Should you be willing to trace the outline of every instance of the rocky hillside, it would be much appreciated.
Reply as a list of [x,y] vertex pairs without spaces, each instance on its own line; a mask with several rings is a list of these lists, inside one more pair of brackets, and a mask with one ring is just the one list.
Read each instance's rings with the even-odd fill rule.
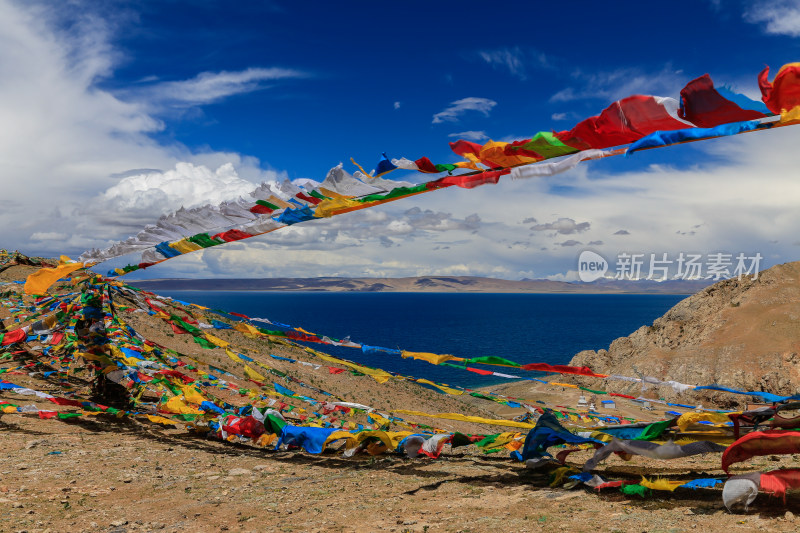
[[[615,339],[608,349],[581,351],[572,359],[571,365],[587,365],[597,372],[633,376],[635,371],[664,380],[673,380],[689,384],[717,384],[738,389],[765,391],[786,395],[800,393],[800,261],[776,266],[761,273],[756,281],[747,278],[726,280],[710,286],[680,302],[650,326],[643,326],[627,337]],[[619,392],[639,393],[642,386],[609,380],[608,387]],[[668,387],[659,387],[658,396],[677,399]],[[714,399],[723,400],[722,394]]]

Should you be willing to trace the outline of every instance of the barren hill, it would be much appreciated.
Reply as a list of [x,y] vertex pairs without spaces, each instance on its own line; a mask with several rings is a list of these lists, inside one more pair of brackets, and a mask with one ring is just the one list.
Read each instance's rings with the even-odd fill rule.
[[308,278],[226,279],[158,279],[130,282],[136,286],[151,291],[168,290],[250,290],[275,291],[391,292],[472,292],[495,293],[582,293],[691,294],[709,285],[707,280],[672,280],[661,282],[642,280],[638,281],[605,279],[590,283],[567,282],[538,279],[509,280],[471,276],[424,276],[399,278],[354,278],[332,277]]
[[[698,385],[715,384],[745,390],[770,392],[785,395],[800,393],[800,261],[775,266],[761,273],[757,279],[746,278],[726,280],[710,286],[680,302],[649,326],[643,326],[629,336],[616,339],[608,349],[581,351],[572,359],[571,364],[590,366],[595,372],[633,376],[635,370],[646,376]],[[619,391],[638,392],[640,386],[609,381],[609,387],[616,385]],[[670,397],[670,390],[664,387],[659,394]]]

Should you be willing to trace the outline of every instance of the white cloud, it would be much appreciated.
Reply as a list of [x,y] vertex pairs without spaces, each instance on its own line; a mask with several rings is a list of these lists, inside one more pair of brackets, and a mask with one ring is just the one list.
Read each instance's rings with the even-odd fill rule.
[[534,225],[530,229],[534,231],[554,231],[558,234],[567,235],[584,232],[590,228],[591,224],[588,222],[584,222],[578,223],[574,220],[570,218],[559,218],[554,222]]
[[265,82],[293,78],[300,78],[308,75],[296,70],[281,68],[249,68],[239,71],[203,72],[188,80],[171,81],[156,83],[137,90],[133,95],[138,99],[142,99],[152,105],[183,107],[214,103],[229,96],[251,92],[266,88]]
[[[89,248],[108,244],[108,240],[128,236],[133,221],[153,221],[165,210],[177,209],[183,203],[194,203],[205,190],[208,201],[220,194],[238,195],[247,181],[255,182],[276,177],[276,173],[264,170],[257,159],[232,153],[209,151],[194,153],[179,143],[161,144],[151,136],[165,127],[156,113],[164,101],[146,100],[145,93],[113,92],[105,88],[122,56],[112,45],[116,22],[104,19],[85,6],[0,0],[0,125],[0,183],[4,204],[0,212],[1,239],[4,246],[23,249],[33,254],[78,254]],[[189,81],[150,85],[161,97],[194,104],[208,103],[244,90],[259,88],[266,80],[294,75],[292,70],[256,68],[235,72],[201,74]],[[189,191],[189,174],[196,178],[205,172],[210,181],[201,180],[198,190]],[[214,182],[226,188],[212,194],[207,186]],[[100,197],[109,200],[108,204],[92,203]],[[57,233],[69,236],[63,239],[48,238]],[[148,193],[141,188],[147,184],[154,188]],[[184,176],[181,169],[194,169]],[[208,169],[222,169],[222,175]],[[161,172],[152,169],[175,169]]]
[[483,141],[489,138],[485,131],[473,131],[472,130],[468,131],[460,132],[448,134],[448,137],[452,137],[461,138],[474,141]]
[[506,70],[513,76],[523,80],[527,79],[527,70],[529,67],[538,68],[551,68],[550,62],[545,54],[531,49],[524,49],[518,46],[512,48],[507,47],[490,50],[484,50],[478,52],[479,57],[488,64],[497,69]]
[[567,113],[554,113],[551,115],[551,119],[557,121],[561,121],[566,119],[567,117]]
[[400,101],[395,101],[393,105],[393,106],[395,110],[400,109],[400,108],[402,104]]
[[763,25],[763,29],[767,34],[783,35],[794,37],[800,37],[800,1],[794,0],[771,0],[767,2],[763,1],[750,3],[749,7],[745,12],[743,18],[748,22],[756,24]]
[[565,273],[559,273],[552,275],[550,275],[545,278],[552,281],[571,282],[575,282],[580,280],[578,272],[575,270],[570,270]]
[[512,75],[522,79],[526,78],[525,68],[521,51],[519,47],[511,49],[507,48],[489,51],[483,51],[479,52],[480,57],[486,62],[496,68],[499,67],[507,69]]
[[182,162],[176,164],[174,169],[162,172],[153,171],[127,176],[88,202],[93,207],[85,213],[94,220],[102,222],[105,232],[109,236],[116,230],[142,227],[146,224],[154,222],[160,215],[169,213],[181,207],[189,208],[209,204],[217,204],[225,200],[248,195],[254,188],[254,183],[240,178],[232,163],[225,163],[214,171],[203,165]]
[[449,107],[440,112],[433,115],[432,123],[436,124],[444,122],[457,122],[461,116],[468,111],[477,111],[488,117],[490,112],[498,103],[487,98],[473,97],[469,97],[452,102]]
[[609,71],[588,73],[577,69],[571,76],[576,83],[559,91],[549,98],[551,102],[567,102],[583,99],[597,99],[607,101],[614,101],[635,94],[648,94],[660,96],[676,96],[689,79],[681,70],[677,70],[666,64],[661,70],[653,72],[634,67],[622,68]]
[[69,237],[66,233],[51,232],[36,232],[31,235],[30,239],[34,241],[63,241]]

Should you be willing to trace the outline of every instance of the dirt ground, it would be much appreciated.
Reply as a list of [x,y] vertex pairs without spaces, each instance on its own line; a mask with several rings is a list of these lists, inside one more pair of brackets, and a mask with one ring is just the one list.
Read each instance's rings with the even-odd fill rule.
[[[790,497],[786,504],[761,494],[749,514],[732,514],[723,509],[719,489],[679,490],[645,499],[628,498],[615,489],[598,493],[584,488],[569,490],[548,488],[549,474],[531,471],[505,457],[446,452],[439,460],[410,460],[396,456],[344,458],[333,452],[318,456],[293,452],[276,452],[186,436],[184,431],[159,429],[110,418],[80,419],[57,422],[25,416],[3,415],[0,431],[0,444],[5,453],[0,476],[0,531],[465,531],[661,531],[665,532],[738,530],[793,531],[798,525],[792,513],[800,513],[800,500]],[[718,457],[657,464],[652,461],[609,459],[605,475],[636,478],[641,471],[664,476],[720,475]],[[580,465],[590,452],[584,452],[573,464]]]
[[[61,420],[41,420],[36,413],[0,413],[0,446],[5,453],[0,469],[0,532],[29,531],[343,531],[665,531],[793,531],[799,528],[800,498],[790,495],[785,502],[760,493],[749,513],[731,514],[722,505],[721,488],[656,492],[644,499],[625,496],[617,488],[597,492],[580,485],[571,489],[550,486],[553,467],[535,471],[510,458],[507,450],[487,455],[474,446],[446,447],[439,459],[409,459],[397,454],[344,456],[333,448],[320,455],[224,442],[191,434],[183,427],[172,428],[104,414]],[[364,402],[382,410],[410,408],[428,412],[456,412],[492,418],[511,418],[524,412],[476,398],[444,395],[398,379],[380,385],[368,376],[328,373],[327,369],[275,360],[268,353],[314,363],[312,356],[289,346],[243,338],[230,331],[217,331],[219,335],[292,377],[335,393],[346,401]],[[722,477],[719,454],[661,462],[635,456],[629,463],[613,455],[597,471],[606,479],[641,480],[641,476],[688,480],[704,477]],[[236,374],[240,370],[220,349],[204,350],[145,313],[126,312],[125,321],[148,338]],[[574,406],[580,391],[543,384],[519,383],[503,388],[504,393],[553,406]],[[506,427],[482,425],[408,415],[407,420],[432,425],[444,431],[487,434],[510,430]],[[732,473],[800,466],[793,456],[758,458],[736,465]],[[2,375],[11,382],[58,395],[58,384],[22,373]],[[661,419],[663,411],[643,411],[627,400],[619,400],[616,414],[644,420]],[[0,398],[18,405],[38,404],[42,408],[63,410],[33,397],[2,391]],[[570,454],[568,464],[578,471],[593,451]],[[0,272],[0,280],[27,275],[29,267]],[[568,429],[579,429],[577,422],[563,422]]]

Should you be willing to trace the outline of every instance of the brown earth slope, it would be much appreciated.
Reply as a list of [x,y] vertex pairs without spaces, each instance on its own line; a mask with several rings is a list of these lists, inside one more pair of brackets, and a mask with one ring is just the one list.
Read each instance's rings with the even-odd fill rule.
[[[634,376],[637,371],[646,376],[698,385],[716,384],[741,390],[764,391],[785,395],[800,394],[800,261],[775,266],[761,273],[755,281],[747,277],[719,282],[680,302],[649,326],[643,326],[629,336],[616,339],[607,349],[582,351],[574,356],[571,365],[585,365],[600,373]],[[638,393],[641,386],[608,380],[608,385],[619,392]],[[661,386],[657,393],[663,397],[679,398],[671,388]],[[713,398],[721,402],[738,398],[725,393],[713,393]]]
[[[314,455],[223,442],[190,434],[182,427],[164,427],[111,416],[88,416],[63,420],[40,420],[36,414],[0,414],[0,447],[4,452],[0,474],[0,533],[8,531],[172,531],[506,531],[618,531],[795,530],[794,515],[775,499],[760,495],[750,516],[730,515],[722,507],[719,489],[694,490],[682,489],[643,500],[612,490],[597,494],[588,489],[549,488],[550,472],[530,471],[508,457],[508,451],[488,456],[475,447],[447,448],[440,460],[410,459],[394,454],[372,457],[365,454],[348,458],[335,451]],[[269,358],[263,360],[295,377],[351,400],[370,403],[382,409],[402,407],[431,412],[447,411],[508,417],[518,413],[496,404],[441,395],[407,382],[378,384],[368,376],[338,375]],[[636,457],[629,463],[610,457],[601,474],[612,479],[639,479],[640,475],[685,479],[722,475],[718,455],[661,462]],[[146,336],[183,353],[236,372],[221,350],[202,350],[146,313],[127,313],[126,321]],[[219,331],[219,335],[246,348],[255,359],[273,353],[313,363],[306,352],[257,340],[235,338],[231,332]],[[518,384],[521,397],[574,405],[573,390],[561,398],[548,385]],[[510,429],[408,416],[446,429],[489,434]],[[3,376],[15,383],[59,394],[58,385],[23,373]],[[781,461],[765,460],[742,466],[741,471],[796,465],[789,456]],[[0,273],[0,281],[21,279],[35,268],[18,266]],[[18,404],[43,403],[5,390],[0,398]],[[568,464],[577,468],[592,455],[592,450],[571,454]],[[800,512],[800,500],[790,495],[787,505],[792,512]],[[0,308],[0,318],[9,319],[5,308]],[[654,413],[641,413],[638,418],[654,417]]]

